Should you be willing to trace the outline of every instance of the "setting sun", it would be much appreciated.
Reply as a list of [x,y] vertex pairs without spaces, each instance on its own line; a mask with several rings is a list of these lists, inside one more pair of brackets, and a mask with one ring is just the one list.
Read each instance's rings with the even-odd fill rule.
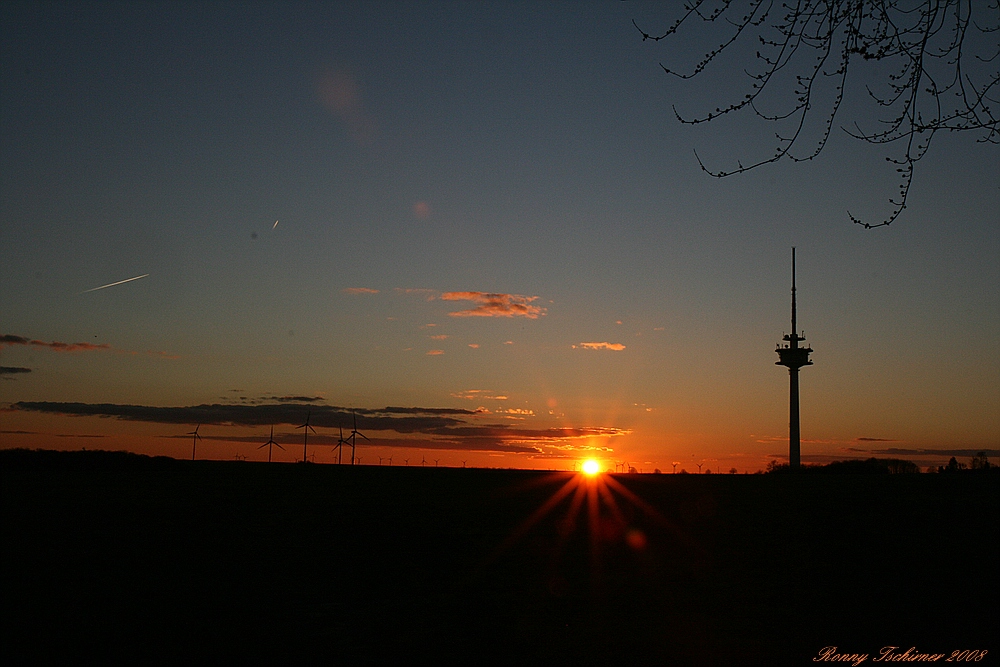
[[588,475],[597,475],[600,471],[600,466],[597,461],[592,459],[588,459],[583,463],[582,468],[583,472]]

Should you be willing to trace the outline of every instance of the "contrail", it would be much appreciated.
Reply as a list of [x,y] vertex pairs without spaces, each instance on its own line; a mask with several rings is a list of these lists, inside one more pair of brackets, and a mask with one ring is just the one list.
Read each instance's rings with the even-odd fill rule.
[[276,220],[273,226],[272,225],[272,229],[275,229],[279,221],[280,220]]
[[151,274],[144,274],[142,275],[112,283],[86,290],[85,290],[79,294],[95,291],[103,289],[109,287],[118,285],[140,279],[146,277]]

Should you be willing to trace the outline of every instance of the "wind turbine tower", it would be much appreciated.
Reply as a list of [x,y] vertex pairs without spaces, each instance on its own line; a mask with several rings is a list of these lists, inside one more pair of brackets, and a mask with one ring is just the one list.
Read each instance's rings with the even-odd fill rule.
[[259,446],[257,449],[260,449],[264,447],[268,447],[268,462],[271,463],[272,453],[272,446],[277,446],[284,451],[284,448],[277,442],[273,438],[273,426],[272,424],[269,439],[267,442]]
[[186,434],[187,435],[192,435],[193,439],[192,452],[192,461],[196,460],[195,459],[196,453],[196,449],[197,441],[203,438],[198,432],[201,424],[198,424],[195,430]]
[[813,364],[808,355],[814,351],[809,346],[799,347],[799,343],[805,340],[803,336],[799,335],[797,328],[795,271],[795,247],[792,251],[791,323],[791,333],[784,335],[782,339],[788,343],[784,345],[779,343],[776,350],[780,360],[775,364],[789,368],[790,387],[789,400],[789,465],[793,470],[800,467],[800,431],[798,374],[801,367]]
[[352,409],[353,427],[349,437],[351,444],[352,466],[356,463],[360,463],[360,459],[355,458],[356,437],[360,435],[364,439],[369,440],[364,434],[357,430],[356,414]]
[[316,431],[310,424],[311,410],[307,414],[307,418],[304,424],[295,428],[298,429],[304,429],[303,463],[307,462],[307,444],[308,432],[311,430],[315,435]]

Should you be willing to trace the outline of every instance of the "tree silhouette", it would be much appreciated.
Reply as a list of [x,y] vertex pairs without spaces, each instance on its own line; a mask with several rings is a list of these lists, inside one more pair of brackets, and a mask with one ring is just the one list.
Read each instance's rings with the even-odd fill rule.
[[951,473],[960,471],[965,470],[967,466],[963,463],[958,462],[954,456],[950,458],[947,466],[942,466],[938,468],[938,471],[944,473]]
[[[843,102],[849,73],[872,71],[882,84],[866,87],[870,102],[882,117],[876,127],[863,127],[857,119],[844,128],[851,137],[873,144],[899,147],[885,159],[895,165],[900,181],[899,194],[890,198],[891,212],[878,223],[868,223],[848,212],[852,221],[867,228],[891,225],[905,208],[916,163],[926,154],[937,131],[979,131],[978,142],[1000,143],[997,119],[989,105],[997,101],[1000,49],[995,35],[1000,28],[1000,3],[974,0],[804,0],[794,3],[776,3],[771,0],[714,0],[687,0],[683,13],[666,30],[654,36],[632,21],[644,40],[657,42],[704,22],[720,33],[699,62],[683,72],[661,65],[665,72],[682,79],[694,79],[726,52],[737,58],[756,41],[755,69],[743,69],[749,78],[748,88],[732,101],[700,116],[683,116],[673,107],[680,123],[701,124],[738,111],[748,111],[779,127],[774,154],[728,169],[711,169],[695,154],[705,173],[721,178],[785,159],[797,162],[815,159],[826,145]],[[988,38],[976,41],[977,33]]]

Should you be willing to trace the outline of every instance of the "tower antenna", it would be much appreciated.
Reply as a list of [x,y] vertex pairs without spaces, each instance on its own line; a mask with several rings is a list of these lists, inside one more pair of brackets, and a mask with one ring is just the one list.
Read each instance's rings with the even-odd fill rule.
[[779,356],[779,361],[775,363],[789,368],[790,389],[789,394],[789,467],[794,470],[800,467],[800,429],[799,404],[798,371],[803,366],[812,365],[809,355],[813,351],[809,346],[799,347],[799,342],[805,340],[798,332],[797,327],[795,265],[795,247],[792,248],[791,333],[783,336],[783,340],[788,341],[786,345],[778,344],[776,351]]

